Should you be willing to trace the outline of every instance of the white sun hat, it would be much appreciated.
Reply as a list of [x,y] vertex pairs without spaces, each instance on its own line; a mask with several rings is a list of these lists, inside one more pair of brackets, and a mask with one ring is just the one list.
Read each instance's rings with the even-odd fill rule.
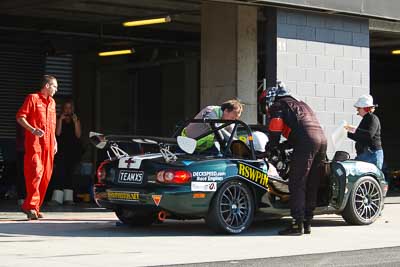
[[366,94],[361,96],[360,96],[356,103],[355,102],[354,107],[359,108],[372,107],[376,106],[373,103],[373,97],[370,95]]

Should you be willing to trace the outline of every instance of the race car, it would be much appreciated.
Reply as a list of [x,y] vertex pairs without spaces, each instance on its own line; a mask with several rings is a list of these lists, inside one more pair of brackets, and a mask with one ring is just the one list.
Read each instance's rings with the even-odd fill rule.
[[[290,215],[288,202],[290,197],[287,176],[289,171],[291,151],[290,147],[283,145],[273,151],[264,151],[265,142],[260,144],[259,138],[264,133],[239,120],[198,120],[194,119],[187,122],[170,138],[145,136],[106,135],[90,132],[90,138],[97,148],[107,150],[108,158],[99,165],[97,171],[97,181],[94,187],[95,200],[98,206],[112,209],[123,223],[133,226],[146,226],[169,219],[204,219],[208,226],[217,233],[238,234],[248,229],[255,217],[278,218]],[[347,152],[337,152],[332,161],[326,161],[321,169],[321,182],[319,187],[317,208],[314,214],[340,214],[348,224],[365,225],[373,223],[379,216],[384,206],[384,200],[388,187],[383,174],[375,165],[350,159]],[[209,131],[193,139],[179,135],[183,128],[190,123],[202,123],[209,126]],[[199,139],[213,134],[218,153],[208,153],[196,151],[196,144]],[[140,144],[140,151],[152,150],[150,153],[127,154],[120,144]],[[226,127],[231,127],[232,133],[228,140],[222,138],[219,131]]]

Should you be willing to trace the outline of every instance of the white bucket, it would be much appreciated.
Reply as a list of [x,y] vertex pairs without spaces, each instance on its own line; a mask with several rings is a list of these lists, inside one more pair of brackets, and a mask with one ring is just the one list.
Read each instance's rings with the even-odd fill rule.
[[64,194],[63,201],[66,202],[73,202],[73,190],[68,189],[64,189]]
[[54,201],[61,205],[62,203],[63,205],[63,201],[64,193],[62,190],[54,190],[52,196],[52,201]]

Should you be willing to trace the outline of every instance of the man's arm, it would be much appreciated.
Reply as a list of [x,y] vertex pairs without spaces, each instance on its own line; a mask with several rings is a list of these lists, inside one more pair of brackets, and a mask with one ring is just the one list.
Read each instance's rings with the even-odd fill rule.
[[62,122],[65,117],[64,113],[63,115],[62,113],[59,118],[56,121],[56,136],[60,136],[62,131]]
[[44,131],[38,128],[35,128],[30,125],[27,121],[25,117],[18,117],[17,120],[18,123],[24,128],[28,131],[32,133],[34,135],[41,137],[44,135]]
[[267,143],[268,149],[270,149],[276,147],[279,143],[281,135],[284,129],[284,122],[283,117],[284,117],[282,104],[278,103],[274,103],[270,108],[269,112],[270,116],[269,126],[268,127],[269,133],[268,138],[269,136],[269,142]]
[[16,115],[16,119],[19,124],[25,129],[32,134],[40,137],[43,136],[44,132],[43,130],[36,128],[29,124],[26,118],[33,112],[34,104],[34,99],[33,95],[28,95],[25,99],[24,103],[18,111]]
[[81,136],[81,126],[80,121],[77,116],[76,114],[73,114],[72,118],[75,128],[74,126],[75,131],[75,135],[78,140]]
[[373,137],[376,133],[378,129],[379,125],[379,120],[375,117],[371,117],[359,126],[354,133],[348,132],[348,137],[353,140],[357,142],[361,142],[368,143],[372,142]]
[[54,154],[56,154],[58,150],[58,143],[55,135],[54,138],[55,142],[54,149]]

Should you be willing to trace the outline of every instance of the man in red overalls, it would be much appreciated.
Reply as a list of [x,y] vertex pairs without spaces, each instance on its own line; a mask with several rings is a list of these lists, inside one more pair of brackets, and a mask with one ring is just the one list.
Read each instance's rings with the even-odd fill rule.
[[56,115],[55,103],[53,96],[57,90],[58,86],[56,78],[49,75],[44,75],[42,80],[41,89],[39,92],[28,95],[16,116],[17,122],[26,130],[25,135],[25,144],[24,171],[26,186],[26,197],[22,206],[22,211],[27,215],[28,219],[36,220],[43,217],[40,211],[53,170],[53,162],[54,156],[57,150],[57,146],[55,137]]

